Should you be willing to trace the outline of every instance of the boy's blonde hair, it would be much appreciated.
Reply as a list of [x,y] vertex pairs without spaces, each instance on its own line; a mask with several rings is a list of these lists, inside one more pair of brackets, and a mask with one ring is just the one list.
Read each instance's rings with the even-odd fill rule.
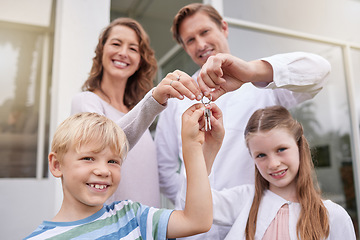
[[79,151],[80,147],[86,144],[92,143],[96,143],[96,149],[93,149],[94,152],[99,152],[109,146],[112,152],[120,157],[123,162],[126,157],[129,148],[126,136],[122,129],[114,122],[108,118],[99,114],[95,113],[84,112],[73,115],[68,118],[59,125],[54,135],[51,147],[51,151],[57,154],[59,161],[61,161],[64,154],[72,147],[77,151]]

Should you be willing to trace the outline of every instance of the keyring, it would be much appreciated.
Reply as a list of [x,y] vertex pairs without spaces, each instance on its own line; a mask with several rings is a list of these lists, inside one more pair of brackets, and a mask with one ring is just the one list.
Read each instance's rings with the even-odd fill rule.
[[[201,101],[205,106],[211,103],[212,99],[212,95],[210,93],[210,98],[209,98],[205,96],[203,96],[203,99],[202,97]],[[208,102],[204,102],[204,98],[207,98],[208,100]]]

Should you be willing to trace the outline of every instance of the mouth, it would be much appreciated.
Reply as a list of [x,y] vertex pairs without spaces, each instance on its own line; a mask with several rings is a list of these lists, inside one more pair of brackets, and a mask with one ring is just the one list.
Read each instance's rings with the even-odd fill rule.
[[199,55],[199,58],[203,58],[207,59],[208,57],[212,55],[213,51],[213,49],[209,49],[203,52],[203,53]]
[[130,64],[121,61],[115,60],[111,61],[113,62],[115,66],[123,68],[128,66]]
[[90,184],[92,183],[86,185],[90,186],[91,188],[95,188],[97,190],[103,190],[107,188],[108,188],[109,185],[105,184]]
[[270,173],[271,176],[275,178],[280,178],[284,176],[286,174],[287,170],[288,169],[285,169],[274,173]]

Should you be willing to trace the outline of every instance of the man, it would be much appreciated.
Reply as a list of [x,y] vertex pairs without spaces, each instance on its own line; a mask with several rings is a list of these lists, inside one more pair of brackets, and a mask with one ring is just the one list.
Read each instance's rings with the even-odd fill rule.
[[[289,109],[306,100],[313,98],[322,88],[324,81],[330,70],[330,64],[323,58],[313,54],[297,52],[277,55],[253,61],[247,62],[231,55],[227,39],[228,35],[228,25],[214,8],[209,5],[194,3],[181,8],[174,19],[172,28],[173,36],[197,65],[202,68],[192,77],[198,81],[200,88],[205,96],[211,95],[223,112],[225,132],[225,139],[213,165],[210,180],[211,187],[217,190],[254,182],[254,164],[249,154],[244,141],[243,132],[248,119],[256,109],[274,105],[281,105]],[[170,199],[177,206],[176,198],[181,185],[185,177],[182,161],[181,130],[181,114],[194,102],[189,100],[173,102],[169,100],[167,109],[161,114],[157,126],[155,140],[157,147],[160,186],[162,193]],[[229,229],[215,225],[214,224],[208,233],[195,236],[190,239],[224,239]],[[181,76],[179,81],[189,81],[186,76]]]

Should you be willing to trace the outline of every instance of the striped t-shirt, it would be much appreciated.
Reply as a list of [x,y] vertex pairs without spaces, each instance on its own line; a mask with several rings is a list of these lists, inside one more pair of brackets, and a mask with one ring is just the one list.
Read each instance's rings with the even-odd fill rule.
[[126,201],[115,202],[110,205],[106,205],[98,212],[84,219],[71,222],[59,222],[45,221],[31,234],[25,238],[33,240],[38,239],[109,239],[135,240],[133,239],[166,239],[167,225],[172,210],[155,208],[146,206],[139,203],[128,200]]

